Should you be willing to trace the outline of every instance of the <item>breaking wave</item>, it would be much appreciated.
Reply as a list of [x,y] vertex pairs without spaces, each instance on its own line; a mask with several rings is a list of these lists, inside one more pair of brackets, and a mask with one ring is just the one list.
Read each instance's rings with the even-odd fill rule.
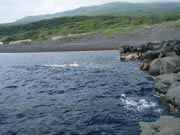
[[148,101],[145,99],[134,97],[127,97],[126,94],[121,94],[120,101],[122,106],[123,104],[124,108],[129,109],[127,110],[132,110],[141,112],[146,110],[147,109],[153,109],[157,112],[162,111],[158,109],[160,108],[157,109],[157,104],[156,102]]
[[75,62],[72,64],[64,64],[60,65],[56,64],[46,64],[43,66],[50,67],[60,68],[73,67],[79,67],[80,65]]
[[159,104],[159,99],[153,96],[154,82],[148,73],[138,70],[139,65],[139,61],[119,62],[119,51],[106,51],[104,52],[73,52],[51,53],[15,54],[1,55],[0,60],[0,83],[0,135],[28,135],[32,134],[45,135],[124,135],[139,135],[141,131],[138,123],[141,121],[155,121],[162,115],[166,115],[166,108],[161,104]]

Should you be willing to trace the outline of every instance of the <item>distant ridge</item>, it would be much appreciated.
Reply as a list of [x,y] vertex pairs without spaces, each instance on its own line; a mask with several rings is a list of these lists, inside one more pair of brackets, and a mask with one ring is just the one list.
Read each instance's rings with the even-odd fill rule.
[[85,7],[78,8],[74,10],[71,10],[59,13],[43,15],[35,16],[28,16],[24,18],[20,19],[13,23],[18,24],[22,24],[39,21],[41,20],[54,18],[58,17],[69,16],[84,16],[82,15],[89,16],[110,15],[127,15],[125,16],[134,15],[140,15],[157,14],[176,13],[180,13],[180,4],[179,2],[167,3],[131,3],[119,2],[115,2],[113,3],[109,3],[101,5]]

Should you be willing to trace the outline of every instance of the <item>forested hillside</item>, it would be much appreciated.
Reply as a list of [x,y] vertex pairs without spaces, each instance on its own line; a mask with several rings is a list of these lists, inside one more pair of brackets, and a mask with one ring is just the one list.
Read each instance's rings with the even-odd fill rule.
[[17,24],[22,23],[26,23],[38,21],[46,19],[50,19],[55,17],[70,16],[90,16],[109,15],[121,16],[144,15],[160,14],[173,13],[180,13],[180,3],[128,3],[117,2],[113,3],[109,3],[101,5],[96,6],[84,7],[73,10],[60,13],[52,14],[48,15],[32,16],[26,17],[16,21],[15,23]]

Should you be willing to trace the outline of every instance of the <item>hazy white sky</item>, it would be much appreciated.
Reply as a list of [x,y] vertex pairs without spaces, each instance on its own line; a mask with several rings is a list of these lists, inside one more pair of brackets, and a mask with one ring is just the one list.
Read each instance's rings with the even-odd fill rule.
[[106,3],[111,2],[115,2],[119,1],[124,2],[157,2],[162,1],[164,2],[171,1],[169,2],[176,1],[180,2],[180,0],[0,0],[0,23],[2,23],[11,22],[23,17],[32,15],[49,14],[53,13],[60,12],[73,9],[80,7],[94,5]]

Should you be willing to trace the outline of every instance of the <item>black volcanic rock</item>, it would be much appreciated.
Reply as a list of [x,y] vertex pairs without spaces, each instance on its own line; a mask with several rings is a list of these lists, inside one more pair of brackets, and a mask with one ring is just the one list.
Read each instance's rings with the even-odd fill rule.
[[160,75],[160,69],[161,63],[161,59],[154,59],[156,60],[152,61],[151,65],[150,63],[149,74],[151,75],[156,76]]
[[142,55],[140,58],[140,60],[147,59],[147,60],[151,60],[151,61],[158,58],[160,54],[160,51],[149,51],[143,54]]
[[170,102],[176,106],[180,107],[180,84],[179,86],[172,88],[167,91],[166,97]]
[[166,94],[169,88],[170,89],[172,85],[172,84],[179,80],[180,80],[180,75],[172,73],[173,74],[168,74],[160,75],[154,78],[155,82],[155,86],[156,90],[160,93]]
[[160,119],[155,122],[145,123],[147,122],[140,122],[140,126],[142,131],[141,135],[179,135],[180,133],[180,119],[175,117],[169,116],[162,116]]
[[161,59],[160,70],[160,74],[163,74],[176,73],[180,71],[180,57],[175,56],[173,57],[165,57]]
[[162,46],[160,57],[164,57],[176,55],[180,55],[180,41],[178,40],[172,40],[170,41],[164,41],[163,44],[163,48]]
[[[141,62],[140,69],[143,70],[149,70],[149,74],[153,76],[154,76],[156,93],[157,92],[161,96],[165,97],[166,101],[171,107],[171,109],[176,110],[176,111],[180,110],[180,41],[178,40],[173,40],[169,41],[165,41],[158,43],[147,43],[142,45],[136,46],[130,47],[132,46],[124,46],[124,52],[129,53],[131,53],[127,55],[130,55],[132,52],[137,54],[140,58]],[[179,135],[180,133],[180,118],[173,117],[167,116],[163,116],[165,117],[161,117],[158,121],[150,123],[142,122],[139,123],[141,127],[142,132],[141,135]]]

